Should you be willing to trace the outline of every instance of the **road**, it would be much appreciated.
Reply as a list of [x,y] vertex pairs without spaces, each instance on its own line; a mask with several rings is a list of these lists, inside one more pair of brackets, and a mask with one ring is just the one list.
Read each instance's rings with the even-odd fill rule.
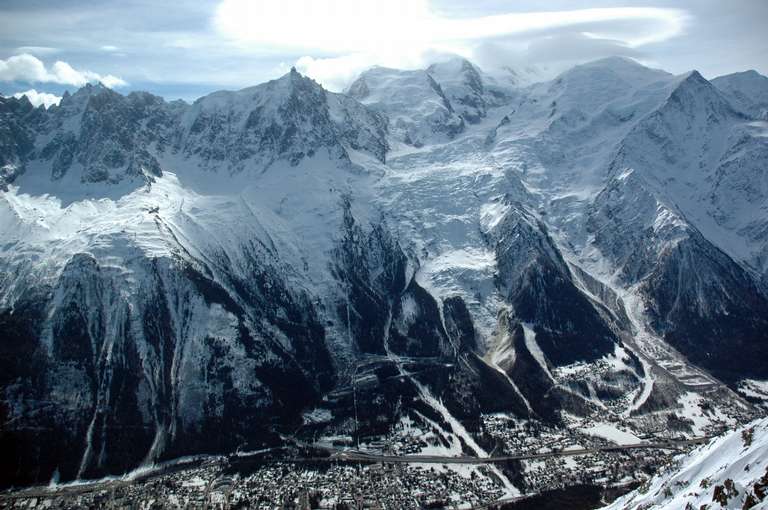
[[529,453],[487,457],[474,457],[468,456],[452,457],[429,455],[383,455],[355,450],[322,447],[331,454],[327,457],[319,457],[288,459],[296,462],[315,462],[319,461],[336,462],[398,463],[468,464],[492,464],[518,460],[532,460],[556,457],[586,455],[595,453],[647,449],[662,449],[673,450],[704,443],[710,440],[710,436],[683,440],[669,440],[658,442],[563,450],[540,453]]
[[11,499],[43,498],[72,496],[94,492],[112,490],[138,484],[149,479],[200,466],[216,457],[202,457],[174,463],[132,477],[110,478],[95,480],[87,480],[56,486],[34,486],[18,490],[0,493],[0,502]]

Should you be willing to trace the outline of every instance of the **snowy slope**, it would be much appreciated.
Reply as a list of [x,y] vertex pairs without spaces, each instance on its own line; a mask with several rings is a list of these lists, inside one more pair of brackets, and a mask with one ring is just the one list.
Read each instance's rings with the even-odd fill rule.
[[666,510],[711,508],[744,509],[748,508],[759,509],[768,508],[768,422],[764,419],[729,432],[677,459],[644,485],[605,508],[613,510]]
[[548,192],[578,196],[586,192],[593,194],[604,181],[607,165],[621,139],[642,119],[662,103],[673,85],[674,77],[668,73],[644,67],[631,60],[620,58],[609,58],[581,65],[562,73],[554,79],[531,86],[507,115],[505,123],[497,128],[495,145],[492,150],[503,160],[518,152],[521,144],[530,148],[533,154],[526,157],[526,167],[534,167],[538,162],[548,170],[530,176],[529,183]]
[[761,272],[765,269],[764,239],[766,202],[766,162],[768,147],[759,126],[742,117],[714,86],[694,71],[677,80],[672,90],[659,107],[636,124],[622,141],[610,166],[613,175],[619,175],[630,169],[641,173],[651,191],[670,203],[708,239],[739,262],[743,262]]
[[440,86],[455,111],[468,123],[478,123],[482,118],[486,117],[488,108],[508,103],[511,99],[512,91],[507,88],[497,86],[493,79],[484,73],[470,62],[460,57],[456,57],[433,64],[427,68],[427,72]]
[[506,83],[514,87],[525,87],[537,83],[546,81],[552,77],[552,73],[548,68],[530,64],[523,66],[511,66],[503,64],[491,75],[501,83]]
[[768,78],[752,70],[736,73],[714,78],[712,82],[731,102],[734,106],[747,116],[760,120],[765,120],[768,113]]
[[444,141],[452,138],[464,129],[464,121],[456,111],[440,86],[428,72],[422,70],[404,71],[380,67],[376,67],[363,73],[347,90],[348,95],[388,116],[390,129],[396,139],[409,145],[420,146],[440,140]]

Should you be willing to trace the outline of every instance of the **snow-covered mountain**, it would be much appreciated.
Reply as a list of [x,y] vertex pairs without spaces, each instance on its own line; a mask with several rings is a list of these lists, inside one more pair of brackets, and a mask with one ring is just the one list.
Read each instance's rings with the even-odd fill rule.
[[405,71],[380,67],[376,67],[363,73],[346,91],[349,96],[384,114],[389,119],[390,129],[400,142],[416,146],[422,146],[437,139],[449,140],[464,129],[464,120],[454,109],[441,87],[429,73],[423,70]]
[[413,70],[407,71],[377,67],[366,71],[348,87],[347,94],[385,115],[389,120],[390,130],[397,141],[416,147],[453,139],[465,130],[467,124],[476,124],[486,117],[488,108],[508,103],[514,91],[498,85],[494,79],[488,76],[467,60],[456,57],[430,65],[426,70]]
[[[766,167],[768,147],[712,85],[697,73],[693,71],[678,81],[663,104],[637,124],[623,140],[610,164],[611,181],[608,188],[599,194],[593,203],[590,218],[596,244],[620,271],[625,282],[639,285],[652,301],[651,314],[658,330],[665,334],[665,338],[698,364],[728,379],[748,376],[754,370],[761,371],[768,354],[768,346],[762,341],[742,341],[749,338],[759,339],[765,329],[768,306],[759,277],[766,273],[762,265],[764,244],[753,234],[766,228]],[[747,359],[732,359],[729,355],[736,344]],[[625,236],[628,221],[636,224],[630,232],[642,234],[631,240]],[[685,279],[686,285],[671,284]]]
[[[550,81],[523,87],[505,85],[462,58],[439,62],[424,70],[370,69],[343,94],[332,94],[294,70],[277,80],[243,90],[214,92],[190,105],[136,92],[124,96],[100,86],[87,86],[46,110],[21,99],[0,97],[0,387],[2,391],[2,485],[102,476],[180,456],[282,444],[303,433],[364,437],[403,424],[432,431],[424,450],[487,455],[478,440],[480,416],[497,413],[565,428],[577,418],[619,423],[638,434],[701,435],[760,415],[768,369],[768,232],[765,125],[758,108],[762,81],[730,79],[715,86],[695,72],[678,77],[615,57],[575,67]],[[492,475],[513,487],[500,471]]]
[[280,159],[285,159],[295,165],[305,157],[312,157],[318,150],[325,149],[335,158],[348,160],[347,149],[367,151],[383,162],[388,147],[386,139],[386,124],[383,118],[345,96],[327,92],[315,82],[292,69],[286,76],[262,85],[235,92],[224,91],[211,94],[195,102],[182,116],[176,142],[184,154],[197,156],[207,165],[224,163],[232,172],[246,167],[253,168],[254,163],[267,166]]
[[762,509],[768,507],[768,421],[763,419],[739,428],[722,437],[717,438],[687,454],[681,456],[663,468],[661,472],[635,491],[622,497],[606,508],[613,510],[665,510],[710,508],[741,509]]
[[466,59],[455,57],[450,59],[435,63],[429,66],[426,71],[440,86],[453,109],[467,122],[472,124],[480,122],[487,114],[487,110],[492,107],[501,105],[509,102],[511,91],[507,88],[498,85],[497,80],[487,75],[481,70]]
[[768,77],[763,76],[753,70],[735,73],[715,78],[712,82],[729,100],[733,106],[748,116],[760,118],[765,121],[768,111]]

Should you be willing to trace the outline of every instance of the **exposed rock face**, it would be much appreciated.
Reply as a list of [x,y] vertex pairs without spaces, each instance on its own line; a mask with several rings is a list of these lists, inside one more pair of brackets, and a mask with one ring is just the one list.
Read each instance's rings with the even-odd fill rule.
[[581,360],[594,360],[612,351],[618,339],[593,304],[575,286],[571,272],[543,224],[524,210],[513,207],[492,231],[497,242],[495,246],[498,269],[498,284],[507,301],[512,305],[519,320],[531,324],[537,335],[537,341],[549,361],[556,365],[565,365]]
[[[8,399],[4,413],[22,413],[24,408],[38,409],[21,430],[7,429],[3,435],[3,446],[27,453],[16,459],[18,475],[5,474],[17,483],[40,481],[57,469],[63,479],[98,476],[128,470],[146,460],[160,460],[194,452],[228,451],[244,444],[268,444],[277,440],[272,431],[276,425],[294,423],[299,412],[333,384],[334,374],[322,327],[307,297],[286,289],[275,272],[254,256],[247,282],[231,274],[226,289],[211,277],[210,269],[168,259],[137,259],[127,266],[130,277],[81,253],[69,260],[54,287],[42,295],[29,295],[37,311],[24,308],[2,315],[12,333],[4,348],[11,349],[18,367],[5,388]],[[59,430],[56,435],[34,433],[34,426]]]
[[[750,361],[765,359],[767,342],[761,338],[765,330],[766,302],[764,295],[747,272],[719,249],[710,243],[682,217],[657,199],[643,187],[641,178],[632,172],[617,179],[598,196],[590,216],[590,226],[596,233],[595,241],[620,270],[622,278],[629,284],[639,283],[642,291],[649,300],[653,324],[659,333],[696,363],[711,370],[727,380],[748,374],[759,377],[763,364]],[[749,360],[738,359],[729,354],[736,344],[741,352],[749,353]]]
[[348,97],[327,92],[316,83],[293,70],[284,77],[265,84],[235,92],[218,92],[205,97],[190,106],[180,101],[167,103],[162,98],[141,92],[123,96],[101,85],[87,85],[74,94],[65,94],[60,105],[47,110],[33,108],[26,99],[3,98],[5,136],[2,167],[7,181],[29,163],[45,167],[53,180],[63,179],[72,171],[75,179],[87,183],[117,183],[138,178],[140,182],[147,182],[163,173],[158,160],[168,156],[181,157],[208,170],[223,168],[231,173],[255,166],[265,168],[278,160],[287,160],[293,165],[323,149],[334,158],[348,162],[348,149],[367,152],[383,162],[388,146],[386,139],[387,127],[385,119]]
[[26,97],[19,99],[0,97],[0,189],[5,189],[6,184],[13,181],[18,174],[23,171],[23,163],[34,147],[34,132],[32,126],[36,125],[44,116],[40,110],[35,109]]
[[51,179],[61,180],[71,171],[76,171],[81,182],[106,182],[115,183],[134,178],[150,179],[161,174],[160,164],[152,153],[165,150],[177,112],[160,98],[146,93],[135,93],[124,96],[102,86],[88,85],[73,95],[65,95],[58,107],[51,109],[48,121],[41,128],[38,141],[42,146],[38,158],[50,165]]

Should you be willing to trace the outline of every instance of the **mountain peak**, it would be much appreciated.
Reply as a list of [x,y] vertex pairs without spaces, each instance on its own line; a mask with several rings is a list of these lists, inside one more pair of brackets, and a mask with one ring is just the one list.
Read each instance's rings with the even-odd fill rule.
[[[269,82],[237,91],[219,91],[199,99],[183,115],[181,121],[185,134],[182,144],[184,152],[198,156],[204,165],[215,166],[225,165],[232,171],[239,171],[249,166],[265,168],[277,160],[288,160],[293,166],[306,157],[312,157],[321,149],[327,149],[334,158],[348,160],[347,148],[366,151],[383,161],[387,148],[383,123],[380,117],[353,100],[328,92],[318,83],[292,67],[288,73]],[[228,131],[222,130],[221,125],[229,126]]]
[[575,105],[583,111],[589,111],[599,107],[607,102],[630,94],[634,91],[651,84],[670,80],[674,77],[666,72],[646,67],[633,60],[622,57],[609,57],[576,66],[562,73],[548,85],[550,93],[558,96],[557,103],[564,105]]
[[471,72],[478,73],[479,69],[478,67],[467,59],[457,55],[455,55],[448,58],[437,61],[432,64],[425,70],[430,73],[437,72],[452,72],[456,74]]
[[745,71],[732,73],[718,77],[713,80],[728,79],[728,78],[762,82],[768,81],[768,77],[762,74],[754,69],[750,69]]
[[765,119],[768,115],[768,78],[754,70],[750,70],[743,72],[734,73],[714,78],[712,83],[721,93],[725,95],[734,107],[747,116]]
[[523,87],[548,80],[549,69],[536,66],[535,65],[515,66],[503,65],[494,74],[495,78],[500,79],[502,83],[507,83],[515,87]]
[[745,76],[758,78],[756,77],[761,77],[765,78],[765,76],[764,76],[757,71],[753,69],[750,69],[740,73],[734,73],[737,74],[741,74]]
[[426,72],[443,86],[460,83],[468,87],[473,91],[479,94],[483,94],[484,84],[479,68],[463,57],[456,56],[440,62],[434,63],[427,68]]
[[24,107],[31,106],[33,105],[25,93],[18,97],[10,96],[6,97],[4,96],[0,96],[0,98],[7,99],[14,101],[16,101],[21,105]]
[[[408,145],[421,146],[429,141],[450,139],[464,129],[464,121],[454,110],[454,106],[444,92],[443,86],[445,82],[439,83],[427,70],[400,70],[381,67],[374,67],[361,74],[346,91],[349,96],[385,114],[390,123],[390,133]],[[454,81],[464,82],[460,74]]]
[[609,56],[585,63],[583,66],[623,66],[636,67],[647,68],[644,66],[635,60],[631,58],[623,56]]
[[600,69],[610,69],[616,72],[635,72],[656,71],[653,69],[645,66],[633,59],[620,56],[613,56],[590,61],[576,66],[571,70]]
[[322,88],[322,86],[310,77],[304,75],[297,70],[296,67],[292,66],[287,74],[282,77],[286,78],[291,81],[291,83],[295,84],[310,83]]
[[725,103],[714,85],[703,77],[698,71],[694,70],[682,75],[669,96],[671,100],[693,101],[697,101],[705,100],[710,103]]
[[120,94],[109,88],[99,82],[100,83],[87,83],[71,94],[66,91],[62,97],[62,103],[66,99],[77,101],[81,101],[88,98],[103,94],[108,94],[114,96],[120,96]]
[[765,94],[768,89],[768,77],[765,76],[754,70],[734,73],[721,76],[713,79],[712,83],[720,89],[731,91],[741,90],[741,92],[748,95],[761,94]]
[[58,110],[62,112],[70,112],[67,114],[73,114],[83,111],[89,107],[89,105],[99,108],[108,103],[111,103],[124,97],[119,93],[107,87],[100,83],[88,83],[72,93],[65,92],[62,96]]
[[312,79],[300,73],[294,66],[287,73],[278,78],[256,85],[235,91],[227,90],[220,90],[199,98],[194,103],[195,107],[204,110],[219,110],[224,109],[247,110],[256,105],[261,105],[268,109],[273,110],[297,95],[311,95],[316,101],[316,105],[325,104],[324,95],[326,91],[321,85]]
[[113,91],[100,82],[91,83],[89,82],[80,88],[75,94],[81,93],[84,94],[95,94],[107,91]]
[[645,66],[633,59],[619,56],[613,56],[604,58],[578,65],[560,75],[560,77],[568,77],[586,75],[594,79],[593,73],[600,73],[604,74],[609,73],[625,81],[636,83],[648,83],[662,79],[672,77],[667,72]]
[[[290,71],[276,80],[267,83],[266,85],[276,83],[285,84],[291,87],[304,87],[324,90],[320,84],[311,78],[300,73],[295,67],[291,67]],[[257,88],[262,86],[260,84],[255,87],[250,88]]]
[[705,83],[703,82],[709,83],[697,70],[693,70],[683,75],[684,76],[681,82],[685,82],[689,81],[692,83]]

